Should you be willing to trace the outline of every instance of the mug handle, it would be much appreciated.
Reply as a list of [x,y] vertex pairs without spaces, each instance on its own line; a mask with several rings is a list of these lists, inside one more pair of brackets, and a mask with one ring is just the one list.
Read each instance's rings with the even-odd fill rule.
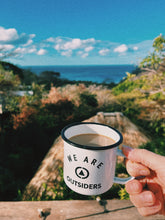
[[[131,177],[125,178],[114,177],[114,178],[113,182],[119,184],[125,184],[130,181],[134,179],[136,177],[129,176]],[[117,154],[118,156],[122,156],[122,157],[126,158],[124,154],[122,153],[122,149],[121,151],[118,147],[117,150]]]

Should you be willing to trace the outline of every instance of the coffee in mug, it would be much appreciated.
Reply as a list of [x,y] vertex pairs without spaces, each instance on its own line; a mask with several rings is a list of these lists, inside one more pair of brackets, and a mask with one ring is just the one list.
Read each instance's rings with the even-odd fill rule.
[[101,147],[111,145],[115,143],[115,141],[111,138],[104,135],[97,134],[93,134],[87,133],[89,134],[81,134],[71,137],[69,140],[75,143],[87,146],[96,146]]

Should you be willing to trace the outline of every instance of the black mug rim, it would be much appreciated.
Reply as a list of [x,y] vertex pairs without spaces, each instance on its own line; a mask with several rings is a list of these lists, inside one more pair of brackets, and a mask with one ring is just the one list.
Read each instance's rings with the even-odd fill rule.
[[[100,123],[90,122],[74,122],[76,123],[72,123],[64,127],[61,132],[62,139],[66,142],[75,147],[82,148],[82,149],[95,150],[104,150],[113,148],[118,146],[122,143],[123,139],[123,137],[121,133],[116,129],[108,125]],[[78,144],[71,141],[65,136],[65,131],[69,128],[73,126],[80,125],[82,124],[91,124],[104,126],[109,128],[113,130],[118,134],[120,138],[119,141],[118,141],[111,145],[103,146],[100,147],[96,146],[90,146]]]

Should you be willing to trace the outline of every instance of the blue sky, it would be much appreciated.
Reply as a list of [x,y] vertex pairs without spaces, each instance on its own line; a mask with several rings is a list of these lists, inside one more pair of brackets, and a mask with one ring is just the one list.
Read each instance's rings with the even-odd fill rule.
[[160,33],[165,34],[165,0],[94,0],[25,0],[2,0],[0,10],[0,58],[18,65],[78,65],[129,64],[138,64],[152,49],[152,45],[153,41]]

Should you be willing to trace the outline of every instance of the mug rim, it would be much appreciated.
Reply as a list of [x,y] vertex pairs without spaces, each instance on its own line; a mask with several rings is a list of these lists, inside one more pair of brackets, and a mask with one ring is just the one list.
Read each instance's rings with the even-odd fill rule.
[[[73,123],[72,123],[64,127],[61,132],[62,139],[71,145],[75,147],[82,148],[82,149],[95,150],[104,150],[113,148],[118,146],[122,143],[123,139],[123,137],[121,133],[116,129],[108,125],[100,123],[90,122],[75,122]],[[65,135],[65,131],[69,128],[73,126],[80,125],[82,124],[88,124],[99,125],[107,127],[115,131],[119,136],[119,141],[118,141],[113,144],[99,147],[97,146],[89,146],[81,144],[75,143],[69,140]]]

